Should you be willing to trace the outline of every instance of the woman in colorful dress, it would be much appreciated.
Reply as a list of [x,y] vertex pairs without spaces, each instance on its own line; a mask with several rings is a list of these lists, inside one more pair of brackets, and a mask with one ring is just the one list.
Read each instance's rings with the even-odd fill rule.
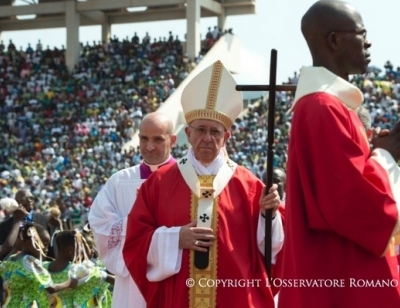
[[48,270],[54,282],[59,282],[63,281],[69,277],[73,277],[78,279],[78,286],[73,290],[67,289],[53,295],[51,308],[68,307],[90,308],[94,307],[105,308],[111,307],[111,302],[107,305],[103,305],[102,297],[103,291],[108,285],[107,281],[112,281],[112,278],[101,268],[95,265],[90,259],[90,249],[82,235],[79,231],[68,230],[60,232],[56,234],[56,242],[58,250],[58,254],[55,260],[44,265]]
[[26,223],[21,231],[21,235],[23,243],[23,249],[18,253],[9,257],[7,260],[2,262],[0,266],[0,273],[3,278],[7,295],[2,307],[7,308],[36,307],[40,308],[44,307],[46,308],[50,307],[49,295],[62,290],[75,287],[77,284],[77,279],[68,279],[62,283],[57,284],[53,283],[50,275],[46,269],[42,266],[41,260],[46,254],[50,240],[49,232],[39,225],[30,223]]

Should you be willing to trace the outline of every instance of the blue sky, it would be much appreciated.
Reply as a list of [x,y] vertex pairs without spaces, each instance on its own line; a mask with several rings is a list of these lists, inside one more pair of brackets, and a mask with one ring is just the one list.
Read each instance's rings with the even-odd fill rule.
[[[234,33],[239,37],[242,45],[242,71],[236,78],[239,83],[263,83],[268,82],[270,49],[274,48],[278,50],[278,62],[277,83],[284,82],[304,65],[311,65],[311,58],[307,47],[300,31],[300,21],[304,13],[316,1],[312,0],[257,0],[257,14],[253,15],[231,16],[227,18],[227,27],[232,28]],[[400,66],[400,42],[398,21],[400,12],[400,0],[351,0],[346,2],[354,5],[361,14],[368,32],[368,37],[372,42],[371,52],[372,58],[371,64],[382,67],[388,59],[396,66]],[[185,32],[186,23],[183,19],[178,21],[158,22],[118,25],[112,26],[112,33],[121,38],[131,37],[135,31],[142,38],[147,30],[152,37],[166,37],[169,31],[183,39]],[[60,47],[66,42],[66,31],[62,28],[48,30],[40,30],[3,32],[1,38],[6,44],[11,38],[16,45],[26,47],[28,43],[35,45],[40,38],[44,46],[55,46]],[[80,41],[85,43],[100,40],[101,36],[100,27],[81,27],[80,34]],[[204,36],[208,27],[214,27],[217,23],[216,18],[201,19],[201,32]]]

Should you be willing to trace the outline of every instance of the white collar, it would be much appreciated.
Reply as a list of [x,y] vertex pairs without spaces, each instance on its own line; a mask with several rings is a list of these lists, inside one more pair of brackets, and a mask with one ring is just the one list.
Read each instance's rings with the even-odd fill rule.
[[199,175],[216,175],[224,163],[224,154],[222,150],[221,150],[219,154],[208,166],[204,166],[200,161],[196,159],[192,148],[190,148],[190,149],[187,156],[198,176]]
[[344,103],[349,109],[355,110],[363,103],[363,96],[361,91],[357,87],[323,67],[302,67],[294,101],[292,106],[289,112],[293,110],[298,100],[303,97],[309,94],[319,92],[325,92],[336,97]]
[[160,166],[166,164],[171,158],[171,156],[169,156],[167,160],[157,165],[151,165],[147,163],[143,160],[143,163],[148,166],[149,166],[149,167],[151,171],[151,172],[155,172]]

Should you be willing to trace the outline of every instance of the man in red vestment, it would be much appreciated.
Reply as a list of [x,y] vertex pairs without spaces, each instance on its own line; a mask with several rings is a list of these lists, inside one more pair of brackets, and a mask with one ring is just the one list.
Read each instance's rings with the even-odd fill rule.
[[274,208],[272,228],[272,260],[276,259],[283,243],[282,219],[276,210],[280,202],[276,184],[263,198],[264,185],[248,170],[236,164],[227,157],[222,149],[230,135],[230,127],[242,109],[242,97],[240,92],[235,91],[235,81],[219,60],[200,73],[185,87],[181,99],[187,125],[185,131],[191,147],[187,155],[175,164],[157,171],[141,186],[134,206],[128,217],[128,229],[123,253],[126,265],[147,302],[148,307],[158,308],[217,307],[274,307],[273,296],[263,262],[265,220],[263,216],[266,208]]
[[302,68],[292,109],[294,113],[290,135],[286,190],[285,239],[283,250],[283,268],[278,308],[309,308],[400,307],[400,289],[396,258],[393,249],[394,237],[399,231],[400,175],[397,163],[400,158],[400,123],[391,131],[374,139],[371,152],[365,130],[357,115],[357,108],[362,104],[363,96],[360,90],[349,82],[349,74],[363,74],[370,60],[369,48],[371,44],[367,37],[361,16],[353,7],[344,2],[323,0],[315,3],[303,17],[301,25],[313,59],[313,67]]

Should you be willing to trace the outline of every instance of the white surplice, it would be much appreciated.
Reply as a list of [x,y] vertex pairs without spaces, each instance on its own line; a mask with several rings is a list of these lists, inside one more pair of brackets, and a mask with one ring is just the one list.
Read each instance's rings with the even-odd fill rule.
[[112,303],[112,308],[142,308],[146,307],[145,301],[126,267],[123,256],[122,251],[125,241],[127,225],[127,217],[131,210],[136,198],[137,190],[145,180],[141,179],[140,172],[140,164],[114,173],[98,194],[91,207],[89,214],[89,221],[94,237],[100,258],[105,265],[107,269],[115,275],[115,282]]

